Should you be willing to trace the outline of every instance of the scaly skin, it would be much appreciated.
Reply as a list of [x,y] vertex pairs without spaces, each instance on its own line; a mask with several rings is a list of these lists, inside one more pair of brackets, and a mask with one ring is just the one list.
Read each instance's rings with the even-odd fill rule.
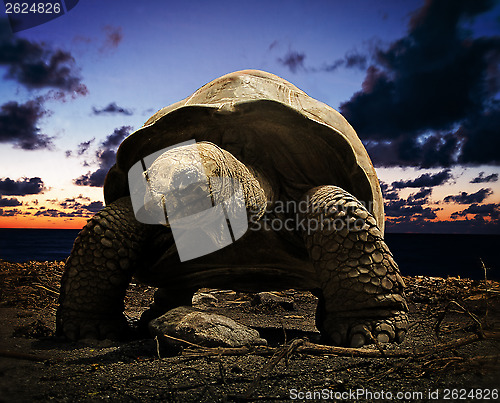
[[373,217],[357,199],[339,187],[333,186],[321,186],[306,193],[304,197],[308,204],[308,212],[301,218],[322,224],[322,228],[314,229],[314,225],[306,225],[303,236],[322,288],[317,315],[317,325],[326,342],[356,347],[370,343],[375,339],[381,342],[401,342],[404,338],[408,324],[406,313],[408,309],[403,296],[404,284],[396,264]]
[[128,325],[123,314],[125,293],[134,271],[143,251],[149,235],[154,230],[154,226],[141,224],[135,219],[129,197],[118,200],[100,211],[89,221],[76,239],[70,256],[67,261],[62,281],[56,323],[57,335],[63,335],[73,340],[85,338],[92,338],[96,339],[109,338],[119,339],[127,336]]

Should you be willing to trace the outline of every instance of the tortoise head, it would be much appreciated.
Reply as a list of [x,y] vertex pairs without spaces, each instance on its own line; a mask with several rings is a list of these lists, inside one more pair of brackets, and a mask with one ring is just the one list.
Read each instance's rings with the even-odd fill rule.
[[[169,148],[160,154],[144,172],[142,177],[137,174],[137,169],[132,168],[129,174],[129,184],[132,191],[132,202],[138,219],[148,223],[158,223],[170,226],[173,220],[187,226],[193,224],[193,228],[210,222],[210,216],[201,214],[217,206],[224,206],[226,213],[233,211],[234,213],[243,211],[246,217],[245,207],[259,218],[264,212],[267,204],[266,194],[258,181],[243,163],[237,160],[233,155],[210,142],[189,143]],[[141,165],[145,167],[145,163],[141,160]]]

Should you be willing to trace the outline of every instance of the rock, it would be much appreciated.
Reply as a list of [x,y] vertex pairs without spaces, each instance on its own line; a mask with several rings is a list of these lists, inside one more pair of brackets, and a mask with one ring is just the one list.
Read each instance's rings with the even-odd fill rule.
[[281,296],[271,292],[260,292],[255,295],[251,303],[252,306],[266,305],[271,307],[275,306],[279,306],[285,310],[290,311],[295,309],[294,306],[293,299]]
[[152,336],[158,336],[159,340],[173,347],[186,346],[186,344],[176,341],[164,336],[166,335],[187,341],[196,344],[208,347],[238,347],[248,345],[267,345],[267,340],[260,338],[259,332],[255,330],[238,323],[231,319],[221,315],[205,312],[192,307],[182,306],[173,309],[167,312],[163,315],[149,322],[149,330]]
[[214,306],[216,305],[218,301],[217,297],[209,293],[205,293],[200,292],[193,294],[192,303],[194,305],[199,305]]

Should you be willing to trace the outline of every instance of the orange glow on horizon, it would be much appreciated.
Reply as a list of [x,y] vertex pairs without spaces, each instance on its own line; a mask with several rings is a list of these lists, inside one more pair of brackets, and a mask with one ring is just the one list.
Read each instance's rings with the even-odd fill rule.
[[0,217],[0,228],[19,228],[58,229],[81,229],[87,223],[88,219],[86,218],[74,218],[70,220],[64,217],[43,217],[23,216],[19,216],[4,217],[6,216]]

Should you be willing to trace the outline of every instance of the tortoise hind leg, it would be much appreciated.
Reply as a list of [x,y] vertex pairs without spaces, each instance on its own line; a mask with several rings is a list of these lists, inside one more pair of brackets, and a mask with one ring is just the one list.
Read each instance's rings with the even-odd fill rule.
[[59,305],[56,318],[56,334],[72,339],[91,338],[101,339],[106,338],[124,338],[128,326],[123,314],[125,293],[133,273],[141,260],[141,250],[154,229],[154,226],[142,224],[135,219],[129,197],[118,200],[103,209],[90,219],[75,241],[70,257],[66,261],[65,271],[62,278]]
[[403,296],[404,284],[391,254],[373,217],[357,199],[339,187],[333,186],[323,186],[310,190],[304,197],[308,205],[307,212],[302,218],[305,222],[303,229],[303,236],[318,277],[321,288],[317,318],[317,324],[325,341],[339,345],[350,345],[355,347],[370,343],[374,338],[382,342],[401,342],[405,335],[408,324],[406,313],[408,309]]

